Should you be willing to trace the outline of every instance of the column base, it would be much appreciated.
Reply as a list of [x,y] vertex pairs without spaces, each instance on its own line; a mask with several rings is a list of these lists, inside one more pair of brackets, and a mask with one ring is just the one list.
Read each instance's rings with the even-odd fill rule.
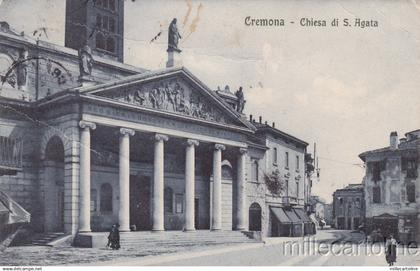
[[221,229],[211,229],[211,231],[221,231]]
[[166,231],[163,229],[152,229],[152,232],[156,232],[157,233]]
[[93,231],[89,230],[78,230],[78,233],[90,233]]
[[182,231],[187,232],[195,232],[196,231],[195,227],[194,229],[185,229]]
[[236,228],[235,231],[245,231],[245,227],[240,227],[242,228]]

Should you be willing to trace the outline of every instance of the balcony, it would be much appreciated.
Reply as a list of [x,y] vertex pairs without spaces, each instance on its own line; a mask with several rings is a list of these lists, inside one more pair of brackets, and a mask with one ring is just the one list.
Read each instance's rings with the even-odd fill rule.
[[19,139],[0,136],[0,176],[5,175],[14,175],[22,169],[22,162],[23,140]]

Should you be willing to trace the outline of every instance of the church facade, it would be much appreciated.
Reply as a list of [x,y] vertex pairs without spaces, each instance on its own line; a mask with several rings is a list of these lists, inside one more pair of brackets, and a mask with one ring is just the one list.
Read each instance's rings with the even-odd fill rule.
[[[66,47],[32,39],[17,33],[5,22],[1,22],[0,57],[1,90],[0,95],[0,119],[2,152],[0,162],[0,189],[24,207],[31,215],[31,229],[40,232],[61,232],[75,235],[99,231],[108,231],[113,224],[120,223],[120,231],[207,230],[245,230],[261,232],[262,236],[293,236],[305,234],[308,221],[305,207],[310,196],[311,184],[306,165],[306,151],[307,143],[268,124],[242,114],[244,100],[227,89],[211,90],[186,68],[173,61],[164,69],[151,71],[122,63],[122,35],[111,33],[122,32],[123,1],[97,1],[101,6],[88,6],[95,2],[88,1],[82,12],[88,14],[88,22],[104,28],[87,47],[76,47],[74,30],[69,29],[76,18],[66,15]],[[108,17],[106,29],[103,23],[109,9],[116,9],[109,14],[115,16],[112,27]],[[76,1],[67,1],[67,9]]]

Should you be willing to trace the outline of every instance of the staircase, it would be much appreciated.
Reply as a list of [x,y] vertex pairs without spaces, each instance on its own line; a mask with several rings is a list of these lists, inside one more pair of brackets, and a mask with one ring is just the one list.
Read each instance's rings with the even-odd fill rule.
[[50,243],[60,237],[64,236],[64,233],[38,233],[40,234],[35,234],[34,236],[28,245],[30,245],[35,246],[33,245],[40,246],[51,246]]
[[239,231],[217,231],[215,232],[207,230],[199,230],[191,232],[174,231],[154,232],[129,232],[120,234],[120,243],[122,248],[143,248],[147,250],[152,250],[154,249],[159,250],[163,249],[168,250],[180,248],[188,248],[215,245],[227,245],[249,243],[257,243],[257,241],[249,238]]

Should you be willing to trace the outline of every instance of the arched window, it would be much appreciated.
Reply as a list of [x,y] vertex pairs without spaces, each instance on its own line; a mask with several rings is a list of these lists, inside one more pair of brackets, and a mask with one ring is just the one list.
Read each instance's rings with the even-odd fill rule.
[[166,187],[164,190],[164,207],[165,213],[173,213],[173,191],[170,187]]
[[251,205],[249,208],[249,230],[252,231],[261,231],[261,208],[259,204],[255,202],[251,204]]
[[339,198],[339,204],[342,205],[343,205],[343,198]]
[[97,33],[96,36],[96,48],[101,49],[105,49],[105,41],[104,37],[101,33]]
[[46,147],[45,154],[45,159],[50,161],[63,162],[64,162],[64,146],[61,139],[57,136],[53,136],[48,142]]
[[100,211],[103,212],[112,212],[113,206],[112,202],[113,198],[112,187],[109,183],[104,183],[106,184],[102,184],[100,190]]
[[115,42],[113,38],[109,37],[107,39],[107,49],[106,47],[107,51],[111,52],[115,52]]
[[223,165],[222,168],[222,178],[225,179],[232,179],[233,177],[232,170],[230,166],[228,165]]

